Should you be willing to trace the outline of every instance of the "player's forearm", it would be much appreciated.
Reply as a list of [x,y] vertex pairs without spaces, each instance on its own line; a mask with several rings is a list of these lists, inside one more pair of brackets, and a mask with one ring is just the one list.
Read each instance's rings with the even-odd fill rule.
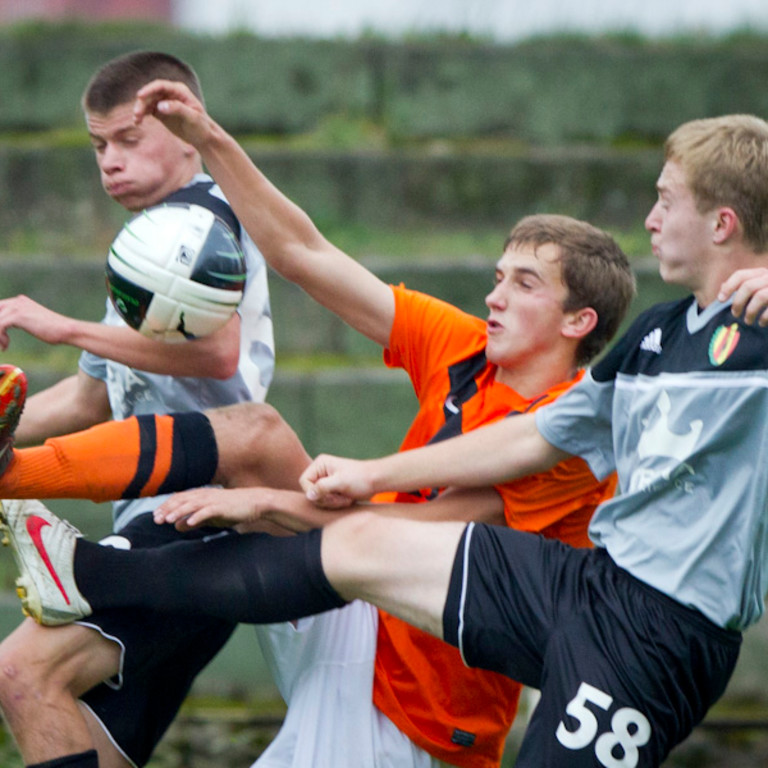
[[234,138],[215,123],[211,123],[205,139],[198,148],[208,169],[221,188],[240,221],[272,268],[288,280],[297,284],[314,299],[369,338],[385,347],[388,342],[394,316],[394,299],[389,286],[360,264],[325,239],[305,212],[290,200],[265,177]]
[[326,242],[307,215],[279,191],[256,167],[238,142],[211,117],[197,98],[183,84],[165,80],[157,80],[139,89],[133,111],[137,125],[150,114],[160,118],[172,132],[196,148],[208,169],[224,192],[231,206],[272,267],[280,271],[302,256],[306,251],[321,250]]
[[97,323],[77,321],[73,325],[66,343],[113,361],[147,372],[173,376],[188,376],[218,378],[229,378],[236,371],[239,354],[239,318],[233,318],[231,327],[227,326],[207,337],[178,343],[171,343],[152,340],[129,328],[118,328]]
[[325,241],[307,214],[274,186],[254,164],[248,155],[235,139],[212,120],[205,140],[197,147],[209,171],[221,188],[238,217],[272,267],[289,279],[293,279],[291,272],[296,266],[297,253],[319,249]]
[[414,450],[403,452],[369,462],[367,470],[373,491],[409,491],[417,488],[454,486],[465,487],[488,486],[548,469],[567,455],[547,443],[538,432],[533,415],[514,417],[445,441]]
[[350,512],[355,506],[343,511],[333,511],[320,509],[307,500],[303,493],[274,489],[264,490],[270,494],[268,506],[264,508],[259,516],[261,520],[273,523],[283,528],[297,533],[323,527],[334,520]]
[[412,519],[430,522],[479,522],[496,525],[505,525],[503,500],[493,487],[482,488],[462,489],[457,488],[451,489],[441,494],[435,499],[426,503],[378,503],[367,507],[382,516]]

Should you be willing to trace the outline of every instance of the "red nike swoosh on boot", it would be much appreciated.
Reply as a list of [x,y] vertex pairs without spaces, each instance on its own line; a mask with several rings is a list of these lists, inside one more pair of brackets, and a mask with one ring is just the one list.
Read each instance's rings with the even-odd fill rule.
[[62,595],[68,605],[70,604],[70,600],[51,562],[42,539],[42,529],[46,526],[51,526],[44,518],[34,515],[26,519],[26,525],[27,531],[40,556],[45,564],[50,574]]

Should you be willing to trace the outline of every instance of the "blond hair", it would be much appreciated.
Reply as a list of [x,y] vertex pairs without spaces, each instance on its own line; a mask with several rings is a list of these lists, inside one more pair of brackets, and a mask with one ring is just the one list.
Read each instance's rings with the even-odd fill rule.
[[737,114],[691,121],[680,126],[668,138],[665,145],[665,160],[677,163],[683,170],[687,185],[694,197],[698,210],[703,213],[721,205],[732,208],[741,222],[745,241],[758,253],[768,249],[768,123],[753,115]]

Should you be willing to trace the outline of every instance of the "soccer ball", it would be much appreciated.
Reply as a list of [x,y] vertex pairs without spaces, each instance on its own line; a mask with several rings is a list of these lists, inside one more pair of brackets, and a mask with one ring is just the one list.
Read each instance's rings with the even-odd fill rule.
[[126,223],[111,245],[106,264],[107,288],[112,302],[118,313],[128,325],[148,337],[165,341],[180,341],[207,335],[222,327],[236,311],[242,297],[246,278],[245,258],[235,236],[227,224],[205,207],[184,203],[168,203],[146,209]]

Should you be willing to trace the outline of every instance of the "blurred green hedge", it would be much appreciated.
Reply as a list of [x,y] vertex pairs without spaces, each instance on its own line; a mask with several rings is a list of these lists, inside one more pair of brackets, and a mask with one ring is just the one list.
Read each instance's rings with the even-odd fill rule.
[[142,24],[37,24],[0,28],[0,131],[41,130],[79,124],[78,98],[93,70],[110,57],[138,48],[158,48],[180,56],[195,65],[205,89],[209,108],[229,129],[237,133],[282,134],[311,131],[331,114],[379,125],[393,142],[438,137],[501,136],[539,143],[660,141],[676,124],[695,117],[738,111],[768,114],[768,46],[757,36],[653,42],[627,36],[537,38],[514,45],[497,45],[452,38],[416,41],[273,39],[242,33],[213,37]]
[[[273,182],[322,225],[367,226],[390,228],[455,229],[461,227],[498,227],[499,241],[521,216],[537,212],[556,212],[587,219],[607,227],[629,228],[640,225],[655,199],[655,182],[663,162],[658,149],[629,152],[611,149],[582,151],[530,150],[511,157],[469,152],[432,155],[409,149],[376,150],[371,152],[305,151],[248,148],[252,157]],[[109,199],[101,189],[91,149],[75,147],[48,148],[0,146],[0,251],[22,253],[31,252],[81,255],[105,251],[116,231],[128,218],[126,211]]]
[[36,24],[0,28],[0,251],[79,254],[103,250],[127,216],[101,192],[79,107],[81,93],[94,69],[114,56],[138,48],[164,49],[189,61],[199,72],[211,113],[239,137],[268,176],[322,225],[437,228],[508,227],[528,212],[557,211],[622,229],[640,226],[654,199],[654,183],[661,166],[661,140],[686,119],[736,111],[768,114],[768,44],[760,36],[654,42],[626,36],[540,38],[502,47],[455,37],[396,42],[372,38],[349,40],[266,39],[243,33],[214,37],[143,24]]

